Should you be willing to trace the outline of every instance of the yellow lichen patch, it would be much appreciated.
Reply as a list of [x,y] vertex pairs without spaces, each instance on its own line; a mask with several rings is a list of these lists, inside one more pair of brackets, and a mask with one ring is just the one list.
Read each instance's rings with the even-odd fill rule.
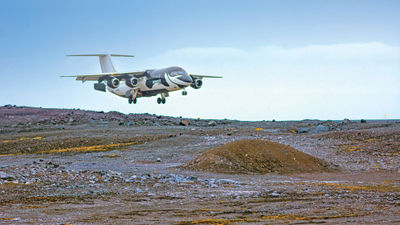
[[351,146],[353,147],[343,149],[341,150],[347,151],[351,151],[349,152],[354,151],[364,151],[364,149],[360,148],[363,146]]
[[15,186],[26,185],[28,184],[20,183],[8,182],[4,182],[6,183],[0,184],[0,186],[8,187],[11,186]]
[[119,155],[115,154],[110,154],[105,156],[106,157],[111,157],[109,158],[116,157],[121,157]]
[[0,220],[15,220],[15,218],[6,218],[2,217],[4,218],[0,218]]
[[39,136],[37,137],[32,137],[34,138],[28,137],[23,137],[15,139],[10,140],[6,140],[0,141],[0,143],[7,143],[13,141],[29,140],[38,140],[42,138],[43,137],[39,137]]
[[42,151],[36,152],[39,153],[54,153],[71,152],[69,151],[77,152],[96,151],[105,151],[110,149],[119,147],[124,146],[133,145],[137,143],[135,142],[129,142],[125,143],[111,144],[102,145],[88,146],[78,147],[59,149],[55,149]]
[[220,211],[217,209],[198,209],[198,211]]
[[18,155],[22,155],[22,153],[9,153],[7,154],[0,154],[0,156],[11,156]]
[[27,140],[31,138],[23,137],[21,138],[16,139],[19,140]]
[[364,140],[365,142],[369,142],[377,140],[376,138],[372,138],[370,139]]
[[261,131],[265,129],[262,128],[255,128],[256,131]]
[[24,209],[34,209],[39,208],[43,208],[46,206],[31,205],[33,206],[26,206],[22,208]]
[[325,186],[336,188],[345,189],[352,191],[369,191],[388,192],[400,192],[400,186],[379,185],[359,186],[355,186],[346,184],[332,183],[315,183],[312,185]]

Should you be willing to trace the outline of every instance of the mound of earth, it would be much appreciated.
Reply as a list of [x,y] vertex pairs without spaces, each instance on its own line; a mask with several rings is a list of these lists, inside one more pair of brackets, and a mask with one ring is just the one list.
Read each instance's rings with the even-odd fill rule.
[[309,172],[315,172],[330,171],[330,165],[324,161],[299,151],[291,147],[286,145],[265,140],[247,140],[234,141],[207,151],[183,166],[184,169],[222,173],[228,173],[232,174],[243,173],[255,173],[259,174],[270,173],[286,173]]

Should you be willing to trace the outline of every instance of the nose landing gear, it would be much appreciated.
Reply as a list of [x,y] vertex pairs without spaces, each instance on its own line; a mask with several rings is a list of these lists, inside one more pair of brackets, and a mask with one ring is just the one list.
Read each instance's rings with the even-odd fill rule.
[[186,96],[187,95],[187,91],[185,90],[183,90],[182,93],[183,96]]

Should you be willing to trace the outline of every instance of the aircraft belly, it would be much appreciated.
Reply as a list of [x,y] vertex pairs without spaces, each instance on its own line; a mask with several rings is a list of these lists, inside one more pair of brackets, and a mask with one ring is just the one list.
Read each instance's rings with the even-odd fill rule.
[[117,95],[121,97],[127,97],[126,94],[126,92],[130,90],[131,88],[126,85],[125,83],[121,82],[119,86],[118,87],[114,89],[115,88],[111,88],[107,86],[107,90],[112,93]]
[[[170,82],[168,82],[168,86],[163,85],[165,84],[159,83],[154,83],[152,87],[150,88],[145,84],[145,80],[144,80],[138,84],[135,88],[139,89],[139,92],[147,93],[144,95],[148,96],[150,95],[152,96],[161,93],[169,91],[175,91],[181,89],[181,87],[180,87],[174,83]],[[134,89],[130,87],[125,84],[125,82],[121,82],[119,86],[116,88],[111,88],[107,86],[107,90],[112,93],[121,97],[125,97],[126,98],[128,97],[127,93]]]

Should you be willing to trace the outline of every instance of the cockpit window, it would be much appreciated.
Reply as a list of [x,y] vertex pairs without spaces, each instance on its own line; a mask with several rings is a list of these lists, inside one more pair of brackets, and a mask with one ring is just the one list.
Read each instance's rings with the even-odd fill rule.
[[180,75],[184,75],[187,74],[183,71],[174,71],[169,74],[173,77]]

